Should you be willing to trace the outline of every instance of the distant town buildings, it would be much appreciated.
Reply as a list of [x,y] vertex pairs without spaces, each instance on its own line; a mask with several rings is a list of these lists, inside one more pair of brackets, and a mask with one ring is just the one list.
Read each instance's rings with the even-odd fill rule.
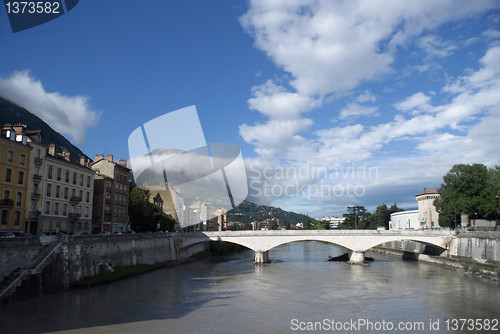
[[338,228],[338,226],[344,223],[345,221],[345,217],[326,216],[321,218],[321,222],[322,221],[330,222],[329,223],[331,229]]

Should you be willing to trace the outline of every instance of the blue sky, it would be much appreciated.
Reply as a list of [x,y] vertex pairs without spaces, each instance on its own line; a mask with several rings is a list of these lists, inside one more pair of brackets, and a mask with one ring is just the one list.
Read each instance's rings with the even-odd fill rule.
[[43,25],[12,34],[4,7],[0,8],[0,95],[29,109],[65,135],[91,157],[98,153],[111,153],[117,158],[128,158],[127,139],[131,132],[142,124],[165,113],[195,104],[208,142],[229,142],[241,147],[249,179],[250,200],[317,216],[342,214],[350,204],[364,205],[371,210],[380,203],[396,204],[408,209],[416,207],[414,195],[426,188],[438,188],[443,175],[456,163],[483,163],[491,167],[500,163],[500,23],[499,1],[197,1],[92,1],[82,1],[69,13]]

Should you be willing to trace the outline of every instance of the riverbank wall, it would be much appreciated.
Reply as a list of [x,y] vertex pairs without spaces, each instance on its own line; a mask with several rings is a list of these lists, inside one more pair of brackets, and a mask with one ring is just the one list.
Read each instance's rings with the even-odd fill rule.
[[9,301],[25,299],[31,297],[67,289],[84,277],[93,276],[110,270],[114,267],[146,264],[151,265],[166,264],[187,259],[194,254],[208,249],[209,241],[183,248],[182,237],[173,234],[141,234],[81,236],[44,237],[14,238],[0,242],[0,255],[1,273],[0,299]]
[[403,241],[386,243],[374,248],[374,251],[397,255],[409,259],[417,260],[422,262],[433,263],[461,269],[468,266],[475,265],[483,270],[492,272],[496,270],[500,267],[500,232],[467,232],[463,231],[458,233],[450,242],[446,250],[443,251],[439,249],[413,241]]

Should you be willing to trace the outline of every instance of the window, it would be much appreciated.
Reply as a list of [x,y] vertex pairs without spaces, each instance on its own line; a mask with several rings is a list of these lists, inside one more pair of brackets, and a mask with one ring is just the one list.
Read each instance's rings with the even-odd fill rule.
[[60,197],[60,186],[58,185],[56,185],[56,192],[55,197],[58,198]]
[[64,199],[68,199],[68,187],[65,187],[64,190]]
[[83,186],[83,174],[81,174],[80,177],[80,186]]
[[47,185],[46,193],[47,197],[51,197],[51,185],[49,182]]
[[59,204],[60,203],[56,202],[54,208],[54,215],[58,215],[59,213]]
[[8,217],[9,211],[7,210],[2,210],[2,219],[1,224],[3,225],[7,225],[8,223]]
[[79,197],[81,201],[83,198],[83,192],[81,189],[79,192]]
[[75,189],[72,189],[72,196],[73,198],[77,196],[75,196],[76,194],[75,193]]
[[40,168],[37,166],[35,166],[35,175],[40,175]]
[[89,203],[90,201],[90,193],[88,190],[86,193],[86,202]]
[[11,182],[12,174],[12,169],[8,168],[6,170],[5,182]]
[[89,209],[88,205],[85,209],[85,217],[88,218],[89,216]]
[[77,173],[75,172],[73,172],[73,184],[76,185]]
[[23,184],[24,174],[24,172],[23,171],[19,171],[18,178],[18,184]]
[[110,205],[108,204],[106,204],[106,207],[105,212],[108,213],[110,212]]
[[21,154],[20,157],[20,165],[24,166],[25,164],[26,156],[23,154]]
[[108,181],[107,184],[107,188],[110,189],[111,189],[112,186],[110,181]]
[[48,179],[52,179],[52,174],[53,166],[49,165],[48,167],[47,174]]
[[58,168],[57,171],[57,181],[61,181],[61,168]]
[[21,212],[19,211],[15,211],[14,216],[14,221],[16,226],[18,226],[20,223]]
[[87,176],[87,187],[90,188],[90,176]]
[[13,160],[14,152],[9,150],[8,152],[7,159],[8,162],[13,162]]
[[108,192],[106,194],[106,199],[109,200],[111,199],[111,194],[112,193]]
[[50,201],[46,201],[45,206],[45,214],[48,214],[46,215],[50,214]]
[[16,199],[16,206],[21,206],[22,204],[22,194],[21,192],[17,192]]
[[4,190],[4,199],[9,199],[10,197],[10,191],[8,190]]
[[68,183],[69,183],[69,171],[66,171],[65,174],[65,182]]
[[68,206],[69,205],[65,204],[63,206],[63,211],[62,215],[65,216],[67,216],[67,212]]
[[39,149],[37,149],[36,156],[36,158],[41,158],[41,150]]

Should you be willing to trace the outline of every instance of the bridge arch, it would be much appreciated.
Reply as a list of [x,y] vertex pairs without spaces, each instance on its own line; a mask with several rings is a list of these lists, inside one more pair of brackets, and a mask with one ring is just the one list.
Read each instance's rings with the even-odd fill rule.
[[346,230],[334,231],[330,230],[326,231],[272,231],[202,232],[196,236],[192,234],[190,237],[185,239],[184,246],[190,243],[200,242],[209,240],[229,242],[243,246],[252,250],[256,253],[256,262],[267,262],[269,250],[278,246],[292,242],[305,241],[317,241],[330,243],[351,250],[356,262],[360,262],[364,261],[364,252],[369,249],[387,242],[408,240],[443,249],[446,249],[448,244],[453,237],[450,233],[443,232],[435,233],[431,233],[420,231],[374,231],[356,230],[352,231]]

